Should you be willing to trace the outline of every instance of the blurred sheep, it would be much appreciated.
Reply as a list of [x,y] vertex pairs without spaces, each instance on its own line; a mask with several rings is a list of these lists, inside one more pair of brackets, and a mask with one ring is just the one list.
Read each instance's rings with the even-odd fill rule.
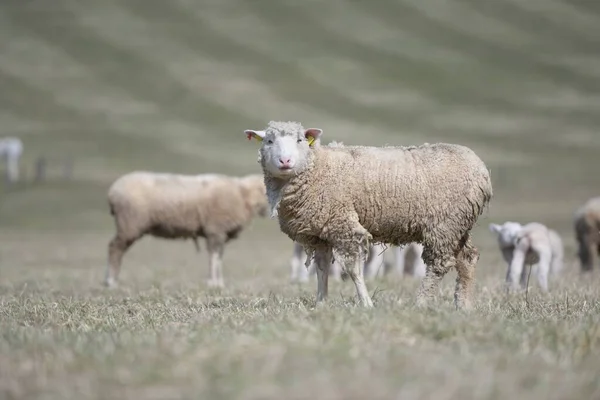
[[517,290],[519,285],[524,289],[527,283],[528,271],[527,267],[532,268],[537,265],[536,275],[540,288],[544,291],[548,291],[548,278],[558,275],[563,267],[564,250],[562,241],[558,233],[542,224],[534,222],[523,225],[517,222],[508,221],[501,225],[493,223],[489,225],[490,231],[496,235],[499,247],[503,257],[508,266],[506,277],[507,286],[510,291]]
[[140,171],[126,174],[117,179],[111,186],[108,192],[108,204],[116,225],[116,234],[108,245],[109,261],[106,273],[105,284],[110,287],[116,286],[123,255],[134,243],[146,234],[156,237],[168,239],[192,239],[199,252],[197,237],[205,237],[209,255],[210,277],[207,285],[220,287],[224,286],[222,271],[222,260],[225,244],[229,241],[236,238],[255,216],[267,216],[268,204],[262,175],[255,174],[242,177],[232,177],[218,174],[184,175]]
[[598,265],[598,261],[600,253],[600,197],[596,197],[590,199],[579,208],[575,212],[573,220],[575,236],[578,246],[578,256],[582,272],[589,272],[593,271],[594,266]]

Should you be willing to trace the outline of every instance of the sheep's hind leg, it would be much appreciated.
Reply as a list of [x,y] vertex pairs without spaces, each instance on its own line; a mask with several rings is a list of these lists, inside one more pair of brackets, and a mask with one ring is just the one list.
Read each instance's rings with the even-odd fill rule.
[[422,256],[426,266],[426,272],[417,294],[415,305],[418,307],[423,307],[434,297],[434,293],[439,290],[439,284],[445,275],[456,263],[456,258],[451,251],[442,252],[440,251],[436,251],[425,245]]
[[135,240],[127,240],[122,238],[117,235],[110,242],[108,246],[109,259],[104,282],[107,287],[112,288],[116,287],[121,267],[122,259],[125,253],[131,246]]
[[325,249],[320,249],[315,251],[315,258],[314,263],[316,264],[317,284],[317,303],[324,301],[328,295],[328,281],[330,269],[332,262],[332,251],[330,247]]
[[224,281],[222,273],[222,259],[224,251],[224,239],[218,237],[208,236],[206,242],[207,240],[207,247],[209,255],[209,259],[210,277],[206,284],[210,287],[217,287],[221,288],[224,287]]
[[456,309],[461,309],[468,310],[472,309],[472,289],[474,278],[475,268],[479,258],[479,251],[472,243],[468,233],[463,247],[459,251],[457,255],[456,266],[457,273],[455,293],[454,297]]
[[545,250],[540,249],[538,255],[539,253],[539,262],[538,262],[536,274],[539,286],[542,292],[548,292],[548,277],[550,269],[550,266],[552,255],[549,250],[543,249]]

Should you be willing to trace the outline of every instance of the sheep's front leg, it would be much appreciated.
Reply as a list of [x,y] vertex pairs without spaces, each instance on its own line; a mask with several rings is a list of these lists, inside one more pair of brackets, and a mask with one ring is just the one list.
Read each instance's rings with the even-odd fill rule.
[[548,278],[550,270],[551,259],[551,255],[550,251],[539,251],[539,262],[537,268],[537,277],[538,283],[540,287],[543,292],[548,292]]
[[369,250],[369,243],[372,239],[372,235],[359,223],[357,215],[349,215],[344,222],[329,230],[328,237],[323,239],[331,243],[335,260],[340,264],[343,269],[343,273],[347,274],[354,282],[359,300],[362,305],[369,308],[374,306],[369,294],[364,279],[363,272],[364,262]]
[[578,254],[581,264],[581,272],[591,272],[594,268],[598,261],[598,257],[600,253],[600,245],[592,238],[590,234],[585,234],[578,238],[579,245]]
[[368,292],[365,282],[363,274],[363,263],[361,257],[355,257],[353,260],[352,258],[345,260],[344,265],[345,269],[350,277],[354,282],[359,300],[362,305],[369,308],[373,307],[373,303]]
[[217,236],[209,236],[207,239],[207,247],[209,255],[209,261],[210,277],[206,284],[210,287],[224,287],[224,283],[222,271],[222,259],[224,251],[224,240]]
[[506,280],[508,292],[513,292],[518,290],[520,278],[523,271],[525,258],[525,251],[519,248],[516,248],[513,254],[513,256],[507,272]]
[[314,263],[316,264],[317,284],[317,302],[321,302],[327,299],[328,293],[328,280],[331,266],[332,262],[332,250],[329,248],[325,249],[320,249],[315,252],[315,258]]
[[112,288],[116,287],[121,267],[122,259],[125,253],[135,241],[134,239],[125,239],[117,235],[110,241],[108,248],[108,264],[104,282],[107,287]]
[[363,274],[363,264],[364,256],[361,257],[363,250],[361,245],[356,253],[349,253],[345,252],[341,249],[337,250],[336,259],[339,259],[343,267],[345,273],[351,278],[355,285],[357,295],[360,303],[365,307],[369,308],[374,307],[366,286]]
[[532,265],[524,264],[522,270],[520,277],[520,285],[522,289],[526,289],[528,283],[528,279],[529,271],[535,267],[537,267],[537,265]]

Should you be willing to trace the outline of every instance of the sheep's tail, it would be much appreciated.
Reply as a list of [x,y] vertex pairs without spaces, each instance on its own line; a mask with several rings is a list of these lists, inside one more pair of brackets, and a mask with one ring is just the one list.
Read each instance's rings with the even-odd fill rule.
[[193,236],[192,239],[193,241],[197,252],[200,252],[201,250],[199,245],[198,240],[196,236]]

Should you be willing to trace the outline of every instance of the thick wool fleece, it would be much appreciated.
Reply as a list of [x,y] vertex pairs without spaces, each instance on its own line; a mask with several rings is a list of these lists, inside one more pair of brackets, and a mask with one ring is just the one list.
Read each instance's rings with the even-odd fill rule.
[[[455,295],[456,305],[470,307],[470,290],[475,264],[480,256],[470,241],[470,231],[492,197],[492,187],[489,172],[481,159],[466,146],[442,143],[408,147],[393,147],[345,146],[338,143],[322,147],[318,140],[308,146],[305,142],[319,130],[306,130],[297,122],[271,122],[260,136],[268,142],[260,147],[259,160],[262,166],[268,198],[273,212],[277,214],[281,230],[292,239],[302,244],[310,255],[332,249],[335,259],[347,268],[362,256],[364,261],[370,241],[399,245],[415,242],[424,244],[423,259],[428,266],[426,279],[422,283],[418,299],[430,298],[439,281],[450,268],[456,267],[459,273]],[[279,156],[269,144],[275,138],[282,140],[288,136],[297,140],[297,149],[287,149],[289,155],[295,154],[294,175],[284,177],[274,172]],[[361,276],[354,280],[360,297],[365,305],[371,305]],[[288,146],[295,141],[286,139]]]
[[578,243],[578,255],[581,265],[582,271],[591,271],[598,262],[598,256],[600,253],[600,197],[596,197],[590,199],[575,212],[573,221],[574,225],[575,236]]
[[108,198],[111,213],[115,220],[117,235],[109,242],[109,261],[105,283],[109,286],[115,286],[119,274],[123,255],[134,242],[146,234],[169,239],[192,239],[199,251],[197,238],[205,236],[210,260],[211,279],[208,284],[223,286],[221,267],[224,246],[228,241],[237,237],[256,215],[266,216],[268,206],[263,177],[259,174],[239,178],[215,174],[208,174],[192,176],[149,172],[134,172],[117,179],[109,189]]
[[276,207],[282,231],[291,238],[309,246],[318,246],[323,240],[341,245],[355,243],[352,228],[347,229],[347,221],[358,222],[372,235],[373,241],[397,245],[415,242],[438,248],[453,248],[473,225],[492,197],[492,189],[488,171],[482,161],[469,149],[463,146],[447,144],[434,144],[415,147],[383,147],[343,146],[336,143],[333,147],[317,146],[311,153],[307,168],[284,184],[278,179],[265,175],[265,181],[272,205]]
[[204,237],[208,235],[216,235],[225,239],[233,238],[266,205],[262,175],[253,175],[243,178],[212,174],[192,176],[145,172],[134,172],[123,176],[114,182],[108,193],[108,199],[111,211],[116,220],[117,235],[125,240],[134,240],[146,234],[170,239]]

